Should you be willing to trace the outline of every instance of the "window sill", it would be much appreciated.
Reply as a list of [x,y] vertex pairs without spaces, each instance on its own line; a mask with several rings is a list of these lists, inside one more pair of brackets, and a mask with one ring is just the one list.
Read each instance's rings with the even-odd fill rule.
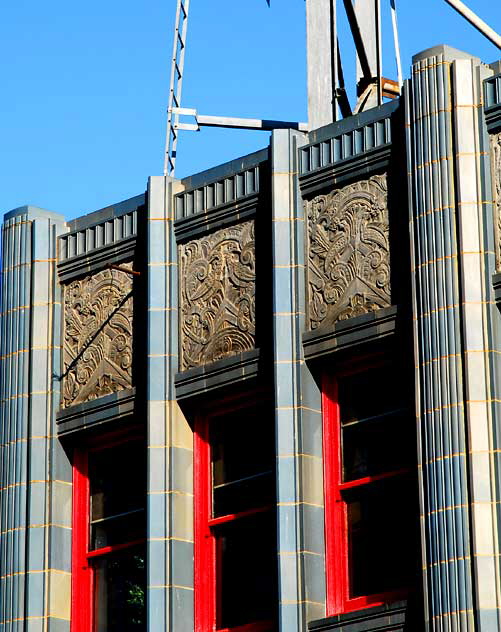
[[310,622],[308,626],[309,632],[326,632],[330,631],[349,632],[360,632],[361,629],[365,632],[383,632],[387,630],[394,632],[403,632],[405,626],[408,621],[407,610],[407,601],[400,601],[381,606],[373,607],[329,617],[323,619]]

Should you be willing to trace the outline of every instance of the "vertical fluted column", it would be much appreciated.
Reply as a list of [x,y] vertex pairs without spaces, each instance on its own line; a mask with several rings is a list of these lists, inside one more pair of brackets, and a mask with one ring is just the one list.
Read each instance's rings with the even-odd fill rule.
[[[490,347],[486,306],[491,294],[485,274],[485,265],[489,265],[489,253],[485,253],[481,176],[485,171],[481,150],[483,133],[479,126],[480,85],[478,60],[453,49],[439,47],[415,56],[407,97],[409,175],[411,182],[411,232],[413,236],[413,262],[416,368],[418,391],[418,423],[426,619],[430,630],[498,630],[495,601],[496,579],[493,564],[480,561],[481,549],[492,558],[495,535],[491,507],[486,511],[476,502],[490,484],[489,467],[485,459],[478,460],[480,443],[488,450],[489,420],[489,358],[484,354]],[[480,542],[481,534],[490,544]]]
[[[11,632],[25,629],[29,620],[30,630],[46,629],[54,618],[69,623],[69,559],[64,563],[61,555],[55,556],[49,552],[62,543],[58,535],[56,525],[65,530],[66,542],[70,543],[69,511],[65,512],[61,501],[66,499],[66,507],[71,504],[71,479],[63,481],[66,458],[59,443],[55,439],[55,408],[57,397],[58,350],[60,301],[55,281],[56,237],[65,228],[62,216],[31,207],[22,207],[6,215],[3,230],[2,302],[0,413],[0,428],[2,449],[0,479],[0,629]],[[61,495],[57,488],[59,484],[65,487]]]

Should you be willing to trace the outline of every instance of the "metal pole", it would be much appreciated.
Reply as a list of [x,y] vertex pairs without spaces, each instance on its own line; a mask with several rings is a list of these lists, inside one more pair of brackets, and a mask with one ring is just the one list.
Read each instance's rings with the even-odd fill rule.
[[444,0],[450,5],[496,46],[501,50],[501,36],[497,33],[482,20],[460,0]]
[[398,82],[401,89],[403,85],[403,80],[401,64],[400,45],[399,47],[398,27],[396,5],[395,0],[390,0],[393,31],[395,52],[397,69]]

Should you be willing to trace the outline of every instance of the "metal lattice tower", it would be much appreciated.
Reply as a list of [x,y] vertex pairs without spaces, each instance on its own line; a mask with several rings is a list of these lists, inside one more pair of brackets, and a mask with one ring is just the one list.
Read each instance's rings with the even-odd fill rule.
[[[398,98],[403,83],[400,56],[397,22],[396,0],[384,0],[384,4],[389,3],[393,32],[398,80],[394,81],[382,76],[382,55],[381,0],[342,0],[355,46],[357,57],[356,83],[357,89],[357,103],[352,109],[346,91],[337,31],[337,0],[306,0],[306,35],[308,90],[308,121],[303,123],[297,122],[200,115],[195,108],[181,108],[181,99],[186,38],[190,0],[177,0],[177,5],[167,119],[167,133],[165,149],[164,175],[174,176],[179,130],[198,131],[201,126],[264,130],[287,128],[309,131],[336,121],[340,115],[345,117],[382,104],[384,98]],[[459,0],[445,0],[493,43],[501,49],[501,37]],[[180,116],[194,117],[195,123],[180,122]]]
[[177,5],[173,47],[169,95],[165,151],[164,170],[164,175],[174,175],[177,149],[179,115],[174,108],[180,108],[181,102],[184,62],[190,0],[177,0]]

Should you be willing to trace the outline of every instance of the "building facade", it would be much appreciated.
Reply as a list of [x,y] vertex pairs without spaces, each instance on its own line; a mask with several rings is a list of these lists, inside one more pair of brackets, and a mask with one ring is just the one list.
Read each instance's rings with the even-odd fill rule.
[[501,62],[491,64],[442,45],[417,55],[400,99],[313,131],[275,130],[265,149],[187,178],[151,177],[144,194],[74,220],[28,205],[5,214],[3,227],[1,320],[0,625],[1,632],[184,632],[429,631],[501,632],[500,526],[501,432]]

